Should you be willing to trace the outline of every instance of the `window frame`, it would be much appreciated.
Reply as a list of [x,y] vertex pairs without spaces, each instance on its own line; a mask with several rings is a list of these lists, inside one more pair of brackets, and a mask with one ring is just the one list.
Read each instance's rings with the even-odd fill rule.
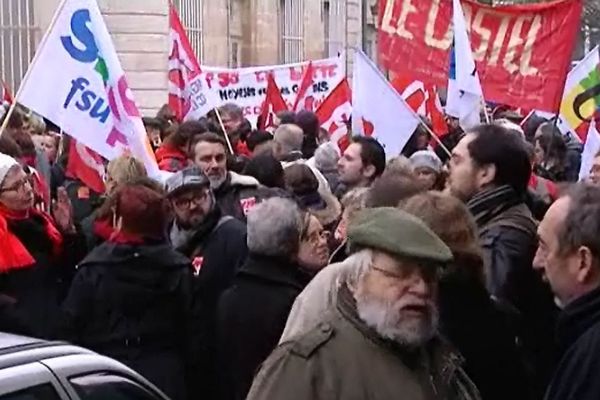
[[33,387],[41,385],[49,384],[53,387],[59,399],[67,400],[71,400],[59,381],[46,366],[39,362],[34,362],[12,367],[0,369],[0,397],[7,395]]

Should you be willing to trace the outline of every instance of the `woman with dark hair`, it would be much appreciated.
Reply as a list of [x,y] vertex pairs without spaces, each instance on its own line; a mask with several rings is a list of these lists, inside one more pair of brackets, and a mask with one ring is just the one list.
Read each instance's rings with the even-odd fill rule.
[[552,124],[547,123],[540,126],[536,135],[534,143],[535,147],[535,173],[544,178],[549,179],[555,182],[559,182],[566,181],[566,157],[567,149],[565,141],[560,131]]
[[247,163],[243,172],[243,175],[251,176],[257,179],[260,184],[270,188],[279,188],[283,189],[285,187],[284,176],[284,171],[280,161],[275,159],[271,153],[264,153],[254,157]]
[[187,121],[178,126],[175,132],[167,137],[156,152],[156,157],[159,169],[171,172],[176,172],[185,168],[190,164],[189,157],[194,137],[208,131],[207,127],[204,123],[197,121]]
[[456,198],[439,192],[430,191],[409,198],[400,203],[399,208],[420,218],[452,251],[454,260],[441,278],[439,285],[439,294],[440,330],[457,348],[465,359],[464,368],[486,400],[531,399],[531,383],[528,378],[524,357],[517,343],[518,331],[513,314],[507,311],[490,297],[485,285],[485,274],[482,251],[478,243],[478,236],[475,222],[464,204]]
[[103,206],[112,212],[114,232],[106,242],[97,247],[80,263],[67,298],[63,305],[64,335],[70,341],[120,361],[139,372],[173,399],[186,399],[185,381],[186,363],[192,353],[192,293],[191,289],[192,269],[190,261],[174,250],[167,240],[166,235],[169,218],[168,204],[162,192],[139,183],[130,183],[119,187]]
[[320,124],[318,118],[314,112],[303,110],[296,114],[295,123],[298,126],[303,130],[304,138],[302,145],[302,150],[303,158],[307,160],[313,157],[315,152],[318,147],[318,140],[320,131]]
[[325,195],[318,192],[319,183],[317,179],[310,168],[303,164],[295,164],[288,167],[284,170],[285,184],[286,190],[294,196],[301,209],[309,211],[316,217],[326,230],[333,231],[341,216],[341,206],[338,200],[329,192]]

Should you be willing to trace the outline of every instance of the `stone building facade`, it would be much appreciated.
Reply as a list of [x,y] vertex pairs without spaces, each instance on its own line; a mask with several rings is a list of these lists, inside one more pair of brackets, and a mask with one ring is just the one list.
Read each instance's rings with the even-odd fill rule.
[[[276,64],[328,57],[355,47],[363,48],[373,54],[375,32],[373,14],[377,0],[173,0],[199,59],[204,65],[237,67]],[[153,115],[167,99],[168,18],[169,0],[97,0],[110,32],[137,102],[144,115]],[[30,61],[61,0],[0,0],[0,76],[13,88],[18,87]],[[349,71],[351,71],[351,53],[346,51]]]

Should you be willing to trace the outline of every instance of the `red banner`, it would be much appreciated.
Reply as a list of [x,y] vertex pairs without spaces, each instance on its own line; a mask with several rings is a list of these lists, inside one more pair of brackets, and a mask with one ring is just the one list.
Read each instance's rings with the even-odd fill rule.
[[[582,7],[582,0],[562,0],[534,4],[490,7],[470,0],[462,0],[463,9],[470,32],[470,40],[486,100],[521,107],[527,107],[554,112],[558,111],[565,81],[577,35]],[[450,48],[453,38],[451,0],[379,0],[379,58],[383,67],[393,73],[410,76],[427,83],[442,86],[447,86]]]

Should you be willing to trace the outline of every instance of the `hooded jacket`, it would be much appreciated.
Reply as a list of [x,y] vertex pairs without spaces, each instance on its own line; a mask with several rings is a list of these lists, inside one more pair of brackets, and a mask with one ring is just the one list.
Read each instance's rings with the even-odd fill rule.
[[185,398],[185,367],[188,355],[195,352],[192,338],[197,335],[192,305],[192,274],[190,260],[176,252],[166,243],[151,243],[136,245],[105,242],[93,250],[80,264],[67,298],[63,304],[63,334],[68,340],[118,360],[138,371],[172,398]]
[[600,381],[597,376],[600,366],[600,287],[591,292],[577,299],[571,303],[562,311],[557,324],[557,337],[561,354],[561,358],[548,389],[545,400],[595,400],[600,398]]

